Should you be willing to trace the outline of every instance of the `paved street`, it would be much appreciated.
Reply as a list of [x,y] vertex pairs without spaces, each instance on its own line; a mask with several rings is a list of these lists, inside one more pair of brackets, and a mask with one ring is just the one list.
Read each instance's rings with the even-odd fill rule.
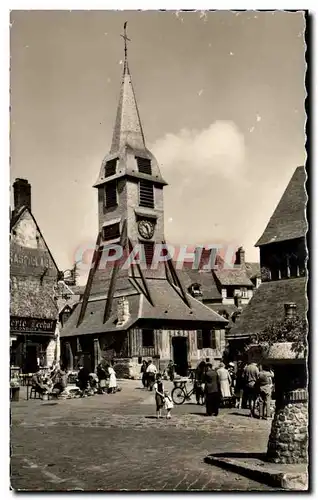
[[120,381],[122,392],[112,395],[101,395],[80,399],[46,402],[38,400],[27,401],[21,398],[20,402],[12,404],[11,455],[11,484],[14,489],[33,490],[52,490],[56,491],[80,489],[87,490],[164,490],[169,491],[254,490],[269,491],[274,489],[238,475],[204,463],[204,457],[213,452],[257,452],[265,450],[270,429],[270,422],[249,419],[245,410],[222,410],[218,418],[208,418],[204,416],[204,408],[191,403],[173,408],[172,420],[154,418],[155,413],[154,394],[140,389],[140,381]]

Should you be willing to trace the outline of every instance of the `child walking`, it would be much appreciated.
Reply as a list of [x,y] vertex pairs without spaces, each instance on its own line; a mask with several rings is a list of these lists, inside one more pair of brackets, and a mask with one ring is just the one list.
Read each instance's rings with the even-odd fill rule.
[[156,411],[157,419],[161,418],[162,414],[161,416],[162,409],[164,406],[165,401],[164,388],[161,373],[157,373],[156,380],[153,386],[154,392],[155,390]]
[[165,408],[167,411],[166,417],[167,419],[171,419],[171,410],[173,407],[174,406],[172,401],[171,396],[170,396],[168,391],[164,391],[164,404]]

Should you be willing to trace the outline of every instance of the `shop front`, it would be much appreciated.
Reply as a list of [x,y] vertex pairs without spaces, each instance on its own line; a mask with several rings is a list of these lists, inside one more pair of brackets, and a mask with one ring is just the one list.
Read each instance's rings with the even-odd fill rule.
[[32,373],[36,372],[39,366],[50,366],[55,358],[56,340],[55,342],[56,325],[57,321],[52,319],[39,318],[17,317],[11,316],[10,321],[10,365],[19,367],[23,373]]

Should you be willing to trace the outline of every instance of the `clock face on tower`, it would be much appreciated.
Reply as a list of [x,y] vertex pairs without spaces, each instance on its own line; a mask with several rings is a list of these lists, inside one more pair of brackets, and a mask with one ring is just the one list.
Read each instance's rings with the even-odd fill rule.
[[138,224],[138,230],[140,235],[145,239],[149,239],[153,237],[154,233],[154,225],[152,222],[145,220],[141,220]]

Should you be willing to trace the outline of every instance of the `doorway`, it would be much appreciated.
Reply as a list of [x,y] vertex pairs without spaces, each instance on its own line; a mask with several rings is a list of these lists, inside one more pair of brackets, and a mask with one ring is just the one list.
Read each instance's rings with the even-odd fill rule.
[[24,373],[35,373],[38,369],[38,350],[37,345],[26,345],[25,350]]
[[188,343],[186,337],[172,337],[173,360],[176,367],[176,373],[181,376],[187,376],[188,368]]

